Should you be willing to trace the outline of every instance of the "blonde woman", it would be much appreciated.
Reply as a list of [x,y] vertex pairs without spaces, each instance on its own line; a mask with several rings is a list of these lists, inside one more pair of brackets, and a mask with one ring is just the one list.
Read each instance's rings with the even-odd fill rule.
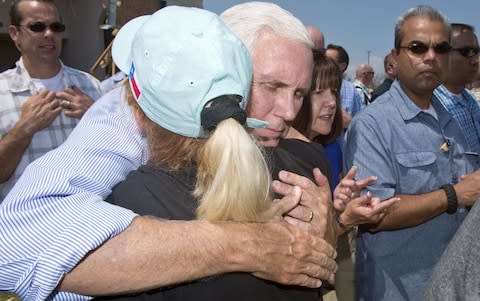
[[[190,137],[166,129],[146,116],[130,90],[126,89],[128,99],[148,141],[150,156],[148,163],[130,174],[125,182],[121,183],[114,189],[109,201],[129,208],[140,214],[150,214],[173,219],[187,219],[198,218],[213,221],[262,221],[269,218],[267,212],[271,204],[270,183],[270,174],[261,149],[255,143],[242,124],[246,119],[246,113],[239,107],[239,95],[222,95],[208,102],[202,112],[204,119],[210,118],[211,130],[204,133],[202,137]],[[151,209],[157,205],[168,207],[169,217],[164,213],[152,214]],[[236,116],[225,117],[229,114],[236,114]],[[192,105],[197,103],[192,101]]]

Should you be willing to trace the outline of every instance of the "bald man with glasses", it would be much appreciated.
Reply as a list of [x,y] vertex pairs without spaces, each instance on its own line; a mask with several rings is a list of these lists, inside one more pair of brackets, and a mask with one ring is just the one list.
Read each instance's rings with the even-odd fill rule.
[[447,110],[452,114],[461,127],[470,147],[470,151],[475,153],[480,154],[480,109],[473,94],[466,88],[467,84],[473,81],[477,74],[479,66],[479,57],[480,49],[474,27],[470,25],[457,23],[452,23],[452,37],[451,42],[452,48],[449,54],[449,59],[448,70],[445,83],[437,88],[434,93]]
[[63,143],[88,108],[103,94],[98,80],[86,73],[66,66],[59,59],[62,47],[62,39],[65,26],[53,1],[23,0],[25,1],[13,1],[10,12],[11,24],[8,28],[9,35],[21,54],[15,68],[0,73],[0,202],[4,199],[29,163]]
[[362,101],[365,106],[369,104],[371,100],[372,95],[370,89],[370,85],[372,84],[374,76],[374,71],[372,67],[368,64],[359,64],[356,68],[356,75],[355,79],[353,83],[355,87],[359,93],[362,97]]

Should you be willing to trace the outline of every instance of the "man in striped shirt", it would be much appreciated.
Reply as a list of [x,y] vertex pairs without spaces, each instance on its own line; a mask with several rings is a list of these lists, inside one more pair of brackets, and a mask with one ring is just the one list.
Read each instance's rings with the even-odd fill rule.
[[[250,272],[258,277],[286,284],[319,287],[322,279],[333,279],[335,250],[326,241],[289,224],[280,218],[262,224],[224,223],[218,224],[201,221],[165,221],[137,215],[131,211],[103,201],[111,192],[111,188],[124,179],[127,174],[148,160],[148,148],[129,106],[124,100],[124,91],[121,87],[113,90],[102,98],[89,110],[64,144],[32,163],[0,207],[0,241],[4,247],[0,253],[0,290],[13,290],[26,300],[87,300],[89,295],[107,295],[140,291],[232,271]],[[311,42],[302,23],[288,12],[272,4],[254,4],[248,7],[236,7],[241,13],[258,22],[275,19],[287,29],[298,31],[288,36],[283,31],[266,35],[267,41],[276,42],[275,46],[298,56],[298,50],[308,55],[302,59],[303,65],[311,66]],[[274,77],[270,82],[256,83],[263,86],[256,91],[266,96],[273,91],[289,92],[289,103],[296,101],[303,90],[280,85],[276,91],[272,86],[282,82]],[[295,205],[300,197],[300,189],[295,189],[280,203],[279,216]],[[285,114],[275,125],[282,128],[288,118],[292,118],[292,106],[280,106],[283,102],[273,104],[277,116],[281,113]],[[283,133],[280,128],[260,132],[268,143],[277,143]],[[297,60],[281,61],[287,66],[280,75],[291,79],[290,70],[301,71]],[[308,86],[310,79],[303,74],[301,87]],[[299,31],[308,39],[304,43],[296,39]],[[273,97],[266,98],[257,96],[256,101],[273,101]],[[314,221],[322,228],[322,218],[317,216]],[[312,221],[312,211],[307,210],[308,222]],[[266,61],[257,57],[258,62]]]
[[446,82],[437,88],[434,93],[450,114],[451,113],[462,129],[470,147],[470,151],[474,152],[480,155],[480,108],[471,92],[466,89],[466,85],[474,79],[478,71],[480,49],[476,35],[472,26],[466,24],[452,23],[452,50],[449,55],[449,62]]

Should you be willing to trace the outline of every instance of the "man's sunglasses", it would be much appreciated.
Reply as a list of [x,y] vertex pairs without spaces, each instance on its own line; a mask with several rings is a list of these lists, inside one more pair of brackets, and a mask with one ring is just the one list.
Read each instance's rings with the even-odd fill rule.
[[35,23],[30,23],[26,25],[19,25],[25,27],[26,27],[31,31],[36,33],[40,33],[45,31],[48,27],[52,32],[59,33],[64,32],[66,28],[65,25],[59,22],[54,22],[48,25],[46,23],[40,22],[33,22]]
[[436,54],[445,54],[449,52],[452,48],[450,44],[447,41],[443,42],[430,46],[422,42],[418,41],[412,41],[406,46],[400,46],[401,49],[405,48],[412,52],[412,53],[420,55],[427,53],[430,48],[432,48]]
[[475,47],[465,46],[467,47],[457,48],[452,48],[453,51],[458,51],[462,56],[470,58],[476,56],[480,53],[480,49],[479,47]]

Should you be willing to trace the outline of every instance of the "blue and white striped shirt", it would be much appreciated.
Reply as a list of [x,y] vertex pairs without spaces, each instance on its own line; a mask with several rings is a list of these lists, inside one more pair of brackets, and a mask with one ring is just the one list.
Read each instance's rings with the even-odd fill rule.
[[[342,106],[343,109],[353,117],[364,108],[363,101],[362,97],[355,87],[351,82],[346,80],[342,80],[340,95]],[[336,140],[341,147],[343,147],[345,136],[343,132]]]
[[347,112],[353,117],[359,112],[363,109],[364,105],[363,104],[363,98],[355,88],[355,86],[350,82],[346,80],[342,80],[340,95],[341,99],[342,106],[345,110]]
[[124,179],[129,172],[138,168],[148,157],[147,143],[140,133],[129,106],[124,99],[123,88],[119,87],[98,100],[86,113],[64,144],[41,157],[29,165],[15,186],[0,205],[0,246],[0,291],[14,291],[24,300],[86,300],[90,297],[54,291],[64,274],[68,272],[90,251],[98,247],[105,241],[126,229],[136,215],[131,211],[102,201],[110,194],[113,186]]
[[480,108],[475,98],[466,88],[462,90],[461,97],[448,91],[444,85],[440,85],[434,92],[435,95],[440,101],[450,114],[452,114],[455,119],[459,124],[471,149],[471,151],[480,154]]

